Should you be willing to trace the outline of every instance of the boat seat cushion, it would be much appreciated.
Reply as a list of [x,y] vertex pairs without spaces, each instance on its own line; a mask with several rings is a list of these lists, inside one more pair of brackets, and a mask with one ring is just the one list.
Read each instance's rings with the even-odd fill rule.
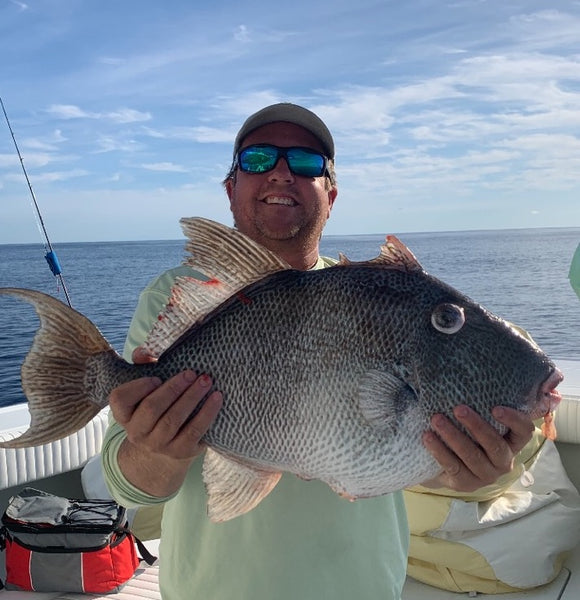
[[[63,439],[36,447],[14,449],[0,448],[0,490],[29,483],[52,476],[82,468],[90,458],[94,456],[100,451],[107,426],[107,410],[101,412],[90,421],[85,427],[73,434]],[[0,432],[0,441],[8,441],[16,438],[26,431],[27,426]]]
[[565,443],[580,444],[580,390],[576,389],[572,392],[566,392],[563,397],[562,401],[555,412],[555,426],[557,434],[557,442]]

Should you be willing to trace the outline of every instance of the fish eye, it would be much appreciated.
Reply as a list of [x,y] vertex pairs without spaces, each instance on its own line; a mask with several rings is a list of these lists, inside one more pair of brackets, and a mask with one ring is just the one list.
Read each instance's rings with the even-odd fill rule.
[[433,311],[431,317],[431,322],[434,328],[438,331],[445,334],[454,334],[462,328],[465,322],[465,317],[463,308],[459,306],[449,303],[444,303],[437,306]]

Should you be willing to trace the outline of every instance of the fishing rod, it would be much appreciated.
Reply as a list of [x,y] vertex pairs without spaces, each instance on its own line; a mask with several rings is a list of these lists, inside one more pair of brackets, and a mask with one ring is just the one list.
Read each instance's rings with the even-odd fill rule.
[[0,104],[12,138],[33,202],[38,226],[45,240],[44,246],[46,251],[45,258],[53,275],[59,280],[68,304],[71,308],[72,306],[62,273],[62,269],[59,261],[50,241],[39,206],[25,167],[23,159],[21,154],[3,102],[0,96]]

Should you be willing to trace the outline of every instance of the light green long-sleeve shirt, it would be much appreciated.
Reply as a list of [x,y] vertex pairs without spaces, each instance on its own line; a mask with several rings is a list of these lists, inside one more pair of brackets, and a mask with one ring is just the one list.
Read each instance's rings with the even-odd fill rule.
[[[206,495],[201,476],[202,459],[195,460],[179,492],[171,498],[155,498],[141,492],[126,480],[118,467],[116,456],[125,434],[121,426],[113,422],[107,432],[102,451],[105,479],[114,497],[125,506],[151,505],[167,501],[163,513],[161,548],[160,586],[163,600],[185,600],[191,598],[205,598],[209,600],[318,600],[325,598],[336,600],[398,600],[404,582],[409,538],[404,504],[401,492],[381,497],[350,502],[337,496],[327,485],[317,481],[305,481],[285,473],[275,489],[252,511],[225,523],[213,524],[206,515]],[[129,359],[133,348],[142,343],[166,300],[175,277],[182,274],[193,275],[189,267],[179,267],[159,276],[142,294],[130,328],[124,354]],[[320,259],[315,268],[322,268],[332,263],[332,259]]]
[[580,243],[576,250],[571,263],[569,271],[569,277],[570,283],[572,287],[580,299]]

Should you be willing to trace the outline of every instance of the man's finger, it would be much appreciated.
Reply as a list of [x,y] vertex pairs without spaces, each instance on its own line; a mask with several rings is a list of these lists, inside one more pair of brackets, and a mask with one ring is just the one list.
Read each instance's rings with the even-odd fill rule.
[[[179,405],[184,393],[198,381],[198,375],[190,369],[177,374],[166,381],[160,386],[142,399],[135,411],[135,417],[131,432],[133,436],[142,437],[148,435],[155,429],[159,427],[161,419],[165,430],[162,437],[173,437],[183,423],[176,419],[172,430],[168,429],[171,419],[163,418],[166,413],[170,414],[175,405]],[[190,412],[207,391],[206,389],[199,397],[190,407]]]
[[175,440],[177,444],[189,447],[193,444],[199,445],[203,437],[214,421],[219,411],[223,405],[223,395],[219,392],[213,392],[206,400],[197,415],[188,423],[184,426]]
[[496,469],[503,473],[510,470],[514,454],[506,440],[500,435],[496,429],[471,409],[465,406],[459,406],[454,409],[454,414],[457,419],[466,429],[478,445],[471,449],[465,445],[465,455],[461,456],[472,471],[485,479],[492,478],[498,474],[490,472]]
[[514,454],[516,454],[525,447],[532,437],[535,427],[531,417],[519,411],[506,407],[499,407],[493,409],[492,414],[496,420],[509,429],[508,433],[504,438]]
[[127,423],[142,400],[162,385],[162,381],[156,377],[144,377],[126,383],[119,386],[112,391],[109,397],[109,403],[115,419],[122,425]]

